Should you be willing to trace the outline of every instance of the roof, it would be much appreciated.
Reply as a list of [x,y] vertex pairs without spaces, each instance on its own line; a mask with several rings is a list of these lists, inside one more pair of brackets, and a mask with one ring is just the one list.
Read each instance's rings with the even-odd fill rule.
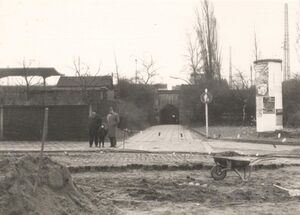
[[0,78],[14,76],[40,76],[44,78],[46,78],[52,76],[61,76],[61,74],[57,72],[55,68],[49,67],[50,68],[43,67],[41,68],[0,68]]
[[110,88],[113,86],[112,77],[110,76],[84,76],[80,77],[76,76],[63,76],[65,77],[60,77],[60,78],[57,84],[57,87],[80,87],[84,86],[89,87],[105,87]]
[[254,64],[263,63],[273,62],[278,63],[282,63],[282,60],[280,59],[262,59],[254,61]]
[[164,90],[158,90],[158,93],[161,94],[178,94],[180,90],[166,90],[162,89]]

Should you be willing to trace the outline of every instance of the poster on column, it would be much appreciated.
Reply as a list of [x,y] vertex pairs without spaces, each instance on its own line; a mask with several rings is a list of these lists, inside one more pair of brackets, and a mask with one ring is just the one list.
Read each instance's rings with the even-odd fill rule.
[[268,64],[266,63],[261,63],[263,64],[259,64],[255,65],[256,77],[255,76],[256,88],[256,95],[259,96],[267,96],[268,94]]
[[283,126],[283,110],[281,109],[276,109],[276,125],[279,126]]
[[256,116],[257,118],[262,117],[263,113],[263,97],[256,97]]
[[275,97],[263,97],[263,114],[275,114]]

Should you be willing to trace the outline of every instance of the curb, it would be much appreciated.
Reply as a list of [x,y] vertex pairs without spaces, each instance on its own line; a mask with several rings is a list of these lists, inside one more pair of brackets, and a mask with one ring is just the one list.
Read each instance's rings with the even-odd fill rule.
[[[225,138],[221,138],[215,139],[210,136],[209,135],[208,139],[216,140],[227,141],[237,142],[246,143],[267,144],[274,145],[281,145],[296,146],[300,146],[300,143],[290,142],[289,141],[282,143],[281,141],[275,140],[269,140],[251,139],[243,139]],[[205,134],[202,132],[190,127],[189,129],[190,129],[194,132],[206,138],[206,134]]]
[[[193,164],[169,165],[152,165],[136,164],[132,164],[121,166],[89,166],[91,165],[85,166],[69,166],[67,167],[71,173],[97,172],[119,172],[131,170],[155,171],[175,171],[204,170],[209,170],[216,165],[212,164],[195,163]],[[266,169],[277,169],[285,167],[290,167],[294,166],[296,167],[300,166],[300,164],[285,164],[281,163],[283,164],[266,164],[268,165],[260,164],[254,165],[254,170]]]
[[[65,153],[83,154],[90,153],[96,153],[100,154],[109,153],[114,154],[121,153],[127,153],[132,154],[130,153],[149,154],[179,154],[199,155],[206,156],[211,156],[215,153],[208,154],[210,153],[205,152],[201,152],[179,151],[142,151],[134,150],[130,151],[114,150],[108,150],[96,151],[92,151],[66,150],[54,150],[52,151],[44,151],[45,156],[46,155],[50,155],[56,154],[60,156],[66,156]],[[242,157],[266,157],[270,156],[278,158],[300,158],[300,154],[287,154],[289,155],[281,154],[258,154],[260,155],[252,154],[240,154],[237,156]],[[10,150],[12,151],[6,150],[2,150],[1,152],[0,150],[0,155],[21,155],[19,156],[26,154],[38,154],[41,152],[37,150]]]
[[[64,152],[71,153],[117,153],[134,153],[153,154],[192,154],[203,155],[207,155],[209,154],[205,152],[189,151],[156,151],[136,150],[127,150],[119,149],[113,150],[109,149],[95,150],[70,150],[66,149],[68,150],[44,150],[43,154],[44,153],[48,154],[57,153],[66,153]],[[0,154],[7,154],[14,153],[18,154],[27,153],[40,153],[40,150],[0,150]]]

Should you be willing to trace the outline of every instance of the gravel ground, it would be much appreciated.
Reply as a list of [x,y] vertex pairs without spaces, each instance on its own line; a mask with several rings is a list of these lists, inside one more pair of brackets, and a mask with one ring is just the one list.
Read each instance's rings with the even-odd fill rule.
[[300,188],[300,168],[291,167],[274,170],[263,170],[255,171],[250,182],[244,183],[233,174],[229,174],[223,181],[214,181],[210,176],[209,171],[202,170],[198,171],[146,171],[134,170],[123,172],[78,173],[73,175],[73,179],[80,190],[88,196],[95,204],[100,203],[106,205],[117,214],[126,214],[130,215],[141,214],[211,214],[213,215],[221,213],[225,215],[230,214],[296,214],[300,214],[299,197],[290,197],[287,192],[273,186],[273,184],[278,184],[285,187],[294,188]]

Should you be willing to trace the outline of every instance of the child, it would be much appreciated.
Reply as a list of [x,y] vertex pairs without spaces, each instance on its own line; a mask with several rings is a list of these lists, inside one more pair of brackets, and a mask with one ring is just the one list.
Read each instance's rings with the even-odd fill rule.
[[106,130],[104,125],[103,124],[99,127],[98,131],[99,143],[99,147],[101,147],[101,144],[103,148],[104,146],[105,138],[107,134],[107,130]]

